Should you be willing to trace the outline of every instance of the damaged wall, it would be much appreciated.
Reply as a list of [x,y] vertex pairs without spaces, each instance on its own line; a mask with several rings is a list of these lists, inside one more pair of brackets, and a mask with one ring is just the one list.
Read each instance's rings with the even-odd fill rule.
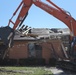
[[[12,59],[24,59],[29,58],[29,53],[28,44],[30,43],[34,43],[41,46],[42,48],[41,55],[42,53],[41,57],[38,58],[44,58],[47,64],[48,64],[50,59],[53,58],[57,58],[55,59],[62,58],[62,59],[65,58],[64,54],[61,47],[61,41],[57,39],[58,40],[55,39],[53,40],[49,40],[45,42],[41,42],[41,43],[33,41],[24,41],[26,40],[22,41],[15,41],[14,45],[9,51],[9,58]],[[36,56],[35,54],[35,58],[37,58],[39,54],[40,57],[39,52],[37,55],[37,49],[35,52]]]

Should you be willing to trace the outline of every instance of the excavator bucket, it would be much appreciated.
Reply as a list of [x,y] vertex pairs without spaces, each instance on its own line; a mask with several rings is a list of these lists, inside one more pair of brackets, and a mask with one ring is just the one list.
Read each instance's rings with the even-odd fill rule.
[[0,27],[0,40],[4,45],[8,47],[12,47],[13,43],[14,34],[15,34],[13,29],[8,26],[4,27]]

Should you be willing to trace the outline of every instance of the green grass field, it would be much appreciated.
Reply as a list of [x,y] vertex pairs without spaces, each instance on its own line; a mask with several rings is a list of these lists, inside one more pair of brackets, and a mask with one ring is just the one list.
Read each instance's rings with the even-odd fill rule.
[[51,68],[43,67],[0,67],[0,75],[53,75],[50,69]]

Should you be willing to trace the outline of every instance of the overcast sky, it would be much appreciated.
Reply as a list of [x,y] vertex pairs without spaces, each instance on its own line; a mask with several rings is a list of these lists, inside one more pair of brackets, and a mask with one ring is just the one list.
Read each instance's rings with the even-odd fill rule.
[[[39,8],[34,5],[33,4],[29,11],[29,13],[26,19],[23,24],[30,26],[33,28],[67,28],[67,26],[63,23],[57,19],[46,12]],[[0,0],[0,26],[7,26],[9,20],[12,16],[14,12],[22,0]],[[60,7],[70,12],[73,18],[76,19],[76,0],[50,0]],[[47,4],[49,3],[45,0],[40,0],[42,1]]]

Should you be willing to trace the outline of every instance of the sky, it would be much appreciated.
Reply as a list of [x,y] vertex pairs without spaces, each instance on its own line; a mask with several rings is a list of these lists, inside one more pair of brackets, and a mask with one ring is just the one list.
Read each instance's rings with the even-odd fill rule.
[[[25,26],[28,25],[29,27],[36,28],[67,28],[67,26],[59,20],[51,15],[52,14],[49,14],[43,10],[34,5],[33,4],[29,11],[29,13],[23,24],[25,24]],[[7,26],[10,18],[11,18],[14,12],[22,0],[0,0],[0,26]],[[73,7],[76,7],[76,0],[51,0],[52,2],[61,8],[62,8],[67,11],[69,11],[74,19],[76,19],[76,8]],[[40,0],[43,2],[50,5],[46,0]],[[15,19],[17,18],[13,19],[14,23],[15,21]]]

